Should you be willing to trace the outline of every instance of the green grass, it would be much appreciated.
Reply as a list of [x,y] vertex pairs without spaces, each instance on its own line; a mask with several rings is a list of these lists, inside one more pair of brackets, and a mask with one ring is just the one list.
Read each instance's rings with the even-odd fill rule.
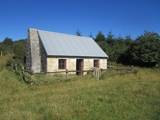
[[0,73],[0,119],[3,120],[160,120],[160,73],[158,70],[148,69],[144,69],[140,68],[137,74],[133,74],[131,73],[123,75],[113,74],[112,75],[113,71],[109,71],[105,73],[102,80],[96,80],[90,76],[80,77],[74,77],[69,80],[61,80],[60,77],[55,77],[51,75],[37,75],[33,76],[34,80],[47,81],[51,81],[44,84],[32,85],[28,85],[23,82],[18,80],[19,78],[13,72],[3,69]]

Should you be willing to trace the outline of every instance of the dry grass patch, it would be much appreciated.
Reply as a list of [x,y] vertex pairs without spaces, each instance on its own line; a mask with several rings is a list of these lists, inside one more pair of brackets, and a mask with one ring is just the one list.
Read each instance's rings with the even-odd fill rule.
[[57,77],[52,76],[40,75],[33,76],[34,79],[42,81],[44,80],[49,82],[42,84],[34,85],[30,86],[18,80],[17,76],[12,72],[5,69],[0,72],[0,119],[7,120],[14,119],[18,120],[22,119],[31,120],[81,120],[98,120],[96,119],[105,120],[129,120],[133,119],[142,120],[156,120],[160,119],[160,75],[158,70],[146,69],[139,69],[139,72],[136,74],[131,74],[119,75],[111,74],[115,71],[109,71],[105,73],[102,80],[96,80],[90,76],[80,77],[73,77],[72,79],[65,81]]

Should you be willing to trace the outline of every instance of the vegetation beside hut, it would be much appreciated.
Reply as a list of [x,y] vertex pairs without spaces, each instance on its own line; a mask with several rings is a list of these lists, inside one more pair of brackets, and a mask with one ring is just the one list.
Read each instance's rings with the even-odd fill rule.
[[[122,38],[116,38],[110,33],[107,37],[100,33],[97,35],[95,39],[100,46],[105,50],[109,56],[109,61],[114,62],[117,69],[110,69],[113,67],[109,64],[110,68],[104,73],[102,75],[100,80],[96,80],[91,74],[81,77],[74,76],[69,76],[67,81],[64,76],[54,75],[37,74],[30,76],[30,80],[33,80],[35,84],[26,84],[21,76],[22,70],[25,60],[25,41],[23,40],[13,42],[12,39],[6,38],[0,45],[0,119],[6,120],[11,119],[36,119],[40,120],[44,119],[73,120],[92,120],[96,119],[105,120],[129,120],[133,119],[142,120],[156,120],[160,119],[160,73],[159,65],[160,57],[160,38],[157,33],[147,32],[133,41],[130,37]],[[119,68],[127,67],[122,64],[124,64],[128,66],[135,65],[137,70],[133,72],[127,72]],[[13,69],[14,65],[17,65],[17,69]],[[117,62],[122,63],[117,67]]]
[[[108,70],[102,77],[99,81],[89,75],[82,77],[73,76],[67,80],[60,76],[47,75],[41,74],[33,75],[32,79],[36,80],[39,84],[28,85],[23,82],[19,80],[19,76],[15,73],[6,68],[0,71],[0,119],[6,120],[11,119],[34,119],[43,120],[45,119],[50,120],[54,119],[69,120],[92,120],[97,119],[106,120],[128,120],[133,119],[142,120],[156,120],[160,119],[160,101],[159,103],[160,95],[160,79],[159,69],[139,68],[137,73],[117,74],[117,70]],[[0,62],[2,62],[2,57]]]

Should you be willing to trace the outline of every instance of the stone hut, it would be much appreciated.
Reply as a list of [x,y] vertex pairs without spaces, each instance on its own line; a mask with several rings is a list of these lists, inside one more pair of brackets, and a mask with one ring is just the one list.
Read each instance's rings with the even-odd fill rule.
[[34,73],[39,73],[43,72],[48,73],[52,73],[66,71],[73,71],[73,73],[79,74],[80,72],[90,70],[95,67],[97,67],[101,69],[107,69],[107,60],[108,56],[106,54],[98,45],[92,38],[66,34],[46,31],[30,28],[28,31],[28,38],[26,46],[27,47],[26,54],[26,69],[31,72]]

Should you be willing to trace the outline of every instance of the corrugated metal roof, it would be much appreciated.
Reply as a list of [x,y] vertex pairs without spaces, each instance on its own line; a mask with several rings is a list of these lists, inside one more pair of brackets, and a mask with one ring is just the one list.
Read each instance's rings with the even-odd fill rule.
[[40,30],[38,30],[39,36],[45,49],[47,53],[47,55],[52,56],[68,56],[91,57],[108,57],[105,52],[101,49],[93,39],[88,37],[83,37],[74,35],[70,35],[62,33],[51,32]]

